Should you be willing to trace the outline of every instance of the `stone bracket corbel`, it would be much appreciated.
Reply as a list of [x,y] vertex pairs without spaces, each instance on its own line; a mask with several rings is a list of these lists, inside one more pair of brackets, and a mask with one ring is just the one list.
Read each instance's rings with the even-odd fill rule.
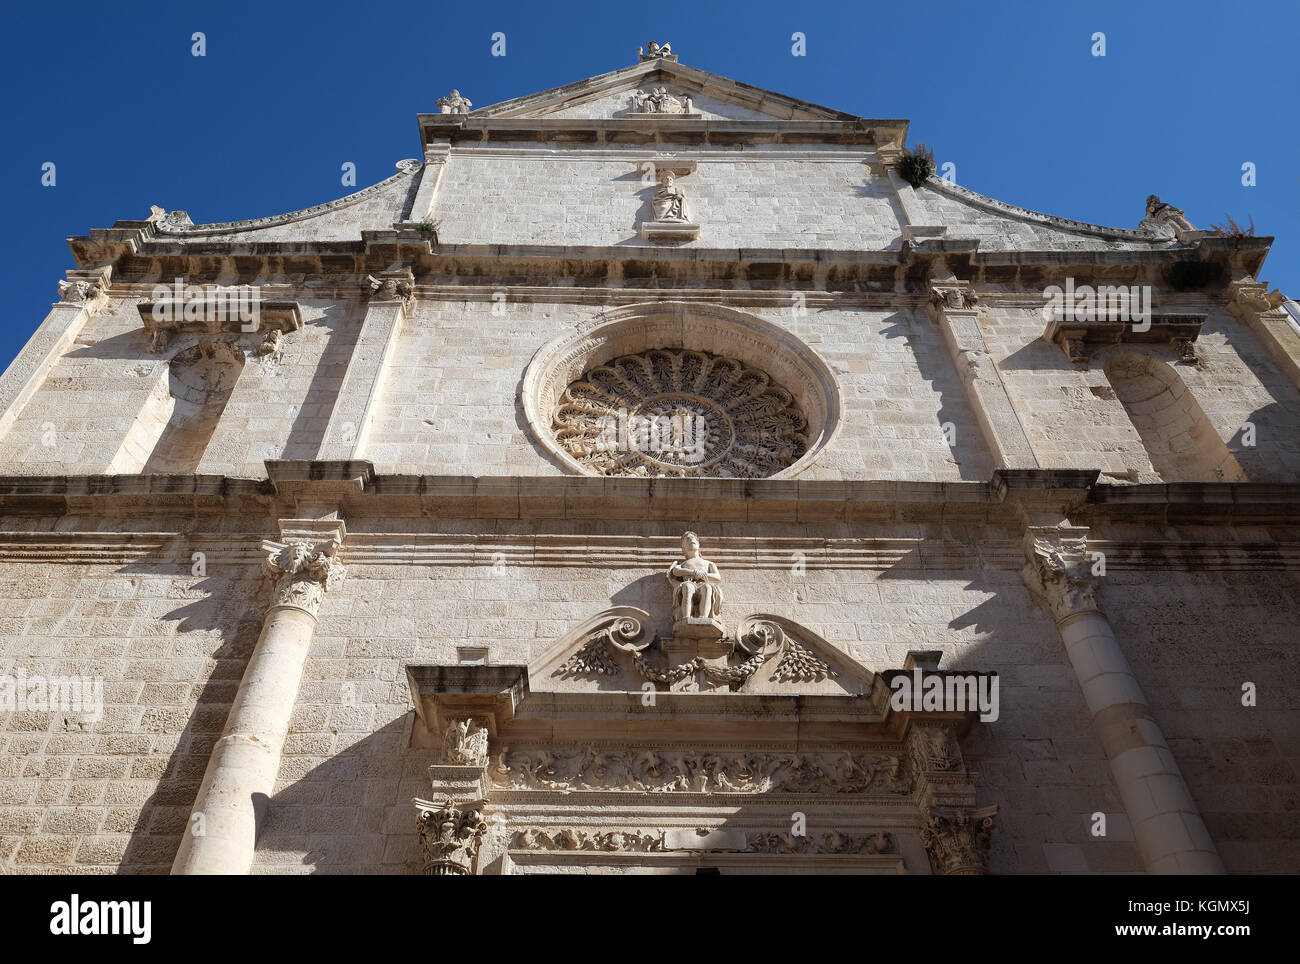
[[92,269],[73,269],[66,271],[67,280],[58,281],[60,300],[54,306],[71,305],[85,310],[90,317],[98,312],[108,300],[112,269],[110,265]]
[[1163,314],[1152,318],[1146,330],[1138,330],[1132,322],[1112,321],[1081,321],[1050,319],[1041,337],[1060,346],[1072,363],[1085,365],[1089,363],[1091,351],[1101,347],[1122,344],[1169,344],[1181,362],[1195,364],[1197,360],[1194,344],[1203,327],[1204,316]]
[[297,303],[288,301],[252,302],[255,306],[248,317],[242,317],[238,304],[231,305],[236,299],[222,296],[190,301],[171,299],[141,302],[136,306],[146,333],[150,338],[150,351],[156,354],[164,353],[173,335],[214,334],[224,332],[261,333],[262,338],[258,348],[259,355],[273,354],[281,350],[283,335],[301,329],[303,325],[301,311]]

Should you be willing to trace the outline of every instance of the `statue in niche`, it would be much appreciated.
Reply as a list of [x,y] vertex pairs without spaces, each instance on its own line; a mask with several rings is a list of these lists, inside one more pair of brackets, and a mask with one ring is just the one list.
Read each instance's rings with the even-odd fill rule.
[[652,201],[655,222],[686,222],[690,220],[687,211],[684,192],[676,185],[676,175],[672,170],[664,169],[659,172],[659,184]]
[[720,573],[716,564],[703,558],[700,553],[699,541],[696,533],[688,531],[682,536],[683,558],[673,563],[666,574],[674,589],[673,606],[675,620],[679,622],[694,620],[717,620],[721,612],[723,598]]

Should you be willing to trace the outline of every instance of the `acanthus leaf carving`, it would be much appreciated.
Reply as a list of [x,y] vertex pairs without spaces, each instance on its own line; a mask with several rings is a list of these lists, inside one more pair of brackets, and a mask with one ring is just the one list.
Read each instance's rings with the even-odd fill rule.
[[661,852],[665,850],[663,831],[653,832],[637,830],[622,830],[594,831],[567,828],[556,831],[548,831],[537,828],[529,828],[514,833],[510,839],[509,846],[514,849],[557,851],[648,852]]
[[963,808],[933,808],[926,814],[921,831],[921,838],[935,868],[939,873],[951,875],[967,875],[986,873],[987,857],[997,807],[978,810],[967,810]]
[[1080,612],[1097,609],[1098,577],[1092,573],[1092,566],[1086,546],[1086,529],[1072,528],[1067,529],[1035,526],[1026,533],[1025,550],[1028,561],[1022,572],[1026,584],[1045,601],[1058,621]]
[[448,799],[442,805],[417,801],[419,809],[417,824],[426,875],[468,875],[473,873],[473,866],[482,839],[488,831],[488,826],[479,809],[459,809]]
[[340,544],[335,540],[314,544],[305,540],[291,540],[285,543],[265,541],[262,548],[268,553],[265,564],[267,572],[276,578],[273,606],[286,606],[300,609],[314,616],[318,613],[325,593],[340,584],[345,575],[345,568],[336,557]]

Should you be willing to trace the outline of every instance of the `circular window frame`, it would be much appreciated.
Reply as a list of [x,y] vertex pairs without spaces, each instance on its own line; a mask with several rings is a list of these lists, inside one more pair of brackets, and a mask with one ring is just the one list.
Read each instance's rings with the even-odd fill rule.
[[784,328],[746,312],[720,306],[683,302],[659,302],[624,306],[606,312],[576,330],[567,331],[539,348],[530,361],[521,384],[521,405],[534,436],[555,461],[576,476],[611,478],[584,466],[555,441],[552,424],[556,403],[570,385],[592,369],[623,356],[657,349],[701,351],[728,357],[766,373],[776,384],[791,394],[807,421],[807,451],[793,464],[763,479],[789,479],[804,473],[830,446],[842,425],[842,392],[833,370],[809,345]]

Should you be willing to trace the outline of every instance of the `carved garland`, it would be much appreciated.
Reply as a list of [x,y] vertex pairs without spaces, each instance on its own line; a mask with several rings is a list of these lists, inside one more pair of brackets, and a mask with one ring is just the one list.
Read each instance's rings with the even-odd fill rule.
[[768,375],[737,360],[700,351],[658,349],[616,359],[593,369],[568,386],[555,407],[552,428],[556,442],[586,468],[606,476],[723,477],[757,478],[772,475],[794,464],[807,452],[807,420],[788,391],[773,383]]

